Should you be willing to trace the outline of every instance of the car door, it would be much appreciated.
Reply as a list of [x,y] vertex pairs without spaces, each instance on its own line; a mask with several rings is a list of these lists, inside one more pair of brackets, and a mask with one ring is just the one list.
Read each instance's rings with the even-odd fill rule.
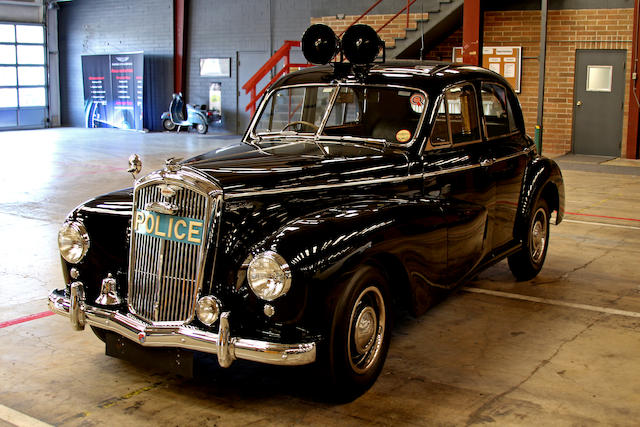
[[442,203],[447,225],[447,272],[444,278],[448,286],[453,286],[480,262],[489,249],[485,242],[486,238],[491,233],[495,186],[485,166],[490,154],[480,132],[477,92],[472,83],[465,83],[448,88],[441,97],[432,128],[432,133],[423,156],[424,190],[425,197],[438,198]]
[[523,178],[529,152],[529,143],[525,135],[519,107],[511,90],[502,85],[496,83],[482,82],[481,87],[481,93],[483,128],[486,142],[490,150],[490,156],[488,170],[492,180],[495,181],[495,196],[494,223],[490,237],[492,250],[497,253],[508,247],[514,239],[514,227]]

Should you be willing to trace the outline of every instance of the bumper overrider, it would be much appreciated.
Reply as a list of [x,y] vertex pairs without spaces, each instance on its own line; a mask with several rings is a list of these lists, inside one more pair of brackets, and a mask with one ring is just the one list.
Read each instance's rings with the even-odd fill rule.
[[234,360],[241,359],[276,365],[304,365],[316,361],[316,346],[315,342],[292,344],[276,343],[230,336],[230,312],[223,312],[219,321],[219,330],[217,334],[200,330],[190,326],[158,326],[150,325],[132,316],[86,304],[84,296],[84,285],[80,282],[73,282],[70,288],[70,298],[65,297],[64,290],[53,290],[49,296],[49,309],[55,313],[70,317],[72,327],[77,330],[83,330],[86,324],[114,332],[145,347],[172,347],[193,350],[217,355],[220,366],[229,367]]

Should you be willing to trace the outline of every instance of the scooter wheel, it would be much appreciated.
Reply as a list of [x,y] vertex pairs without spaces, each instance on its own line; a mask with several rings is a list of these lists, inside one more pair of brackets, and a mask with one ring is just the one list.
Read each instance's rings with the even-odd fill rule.
[[163,122],[163,126],[165,130],[171,131],[175,130],[176,126],[174,122],[169,119],[165,119]]
[[205,124],[197,124],[196,127],[197,132],[200,134],[206,134],[208,129],[208,126]]

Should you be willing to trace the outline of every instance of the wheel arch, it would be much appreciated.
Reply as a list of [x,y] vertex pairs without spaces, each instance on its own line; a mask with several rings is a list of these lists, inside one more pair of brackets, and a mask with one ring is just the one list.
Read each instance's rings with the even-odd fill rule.
[[525,235],[527,219],[531,215],[531,211],[539,198],[543,198],[547,203],[551,211],[557,211],[556,224],[560,223],[564,216],[564,207],[565,201],[563,177],[558,166],[553,160],[542,157],[537,157],[527,166],[522,187],[517,217],[514,227],[514,235],[517,239],[521,239]]
[[386,279],[393,301],[394,308],[399,309],[408,309],[413,312],[412,307],[411,292],[412,286],[406,268],[396,256],[390,253],[385,252],[381,252],[370,257],[364,260],[363,264],[368,264],[380,269]]

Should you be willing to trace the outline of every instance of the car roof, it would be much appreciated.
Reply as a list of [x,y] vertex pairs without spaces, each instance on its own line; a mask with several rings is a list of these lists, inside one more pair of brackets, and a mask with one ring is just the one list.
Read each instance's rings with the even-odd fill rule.
[[443,88],[459,82],[479,79],[496,82],[509,87],[508,83],[503,77],[496,73],[480,67],[453,63],[434,61],[393,60],[382,63],[374,63],[365,71],[357,75],[349,64],[342,63],[318,66],[306,68],[286,75],[273,85],[273,89],[283,86],[318,83],[330,83],[338,81],[347,82],[354,82],[358,81],[369,84],[386,84],[415,87],[429,92],[441,90]]

